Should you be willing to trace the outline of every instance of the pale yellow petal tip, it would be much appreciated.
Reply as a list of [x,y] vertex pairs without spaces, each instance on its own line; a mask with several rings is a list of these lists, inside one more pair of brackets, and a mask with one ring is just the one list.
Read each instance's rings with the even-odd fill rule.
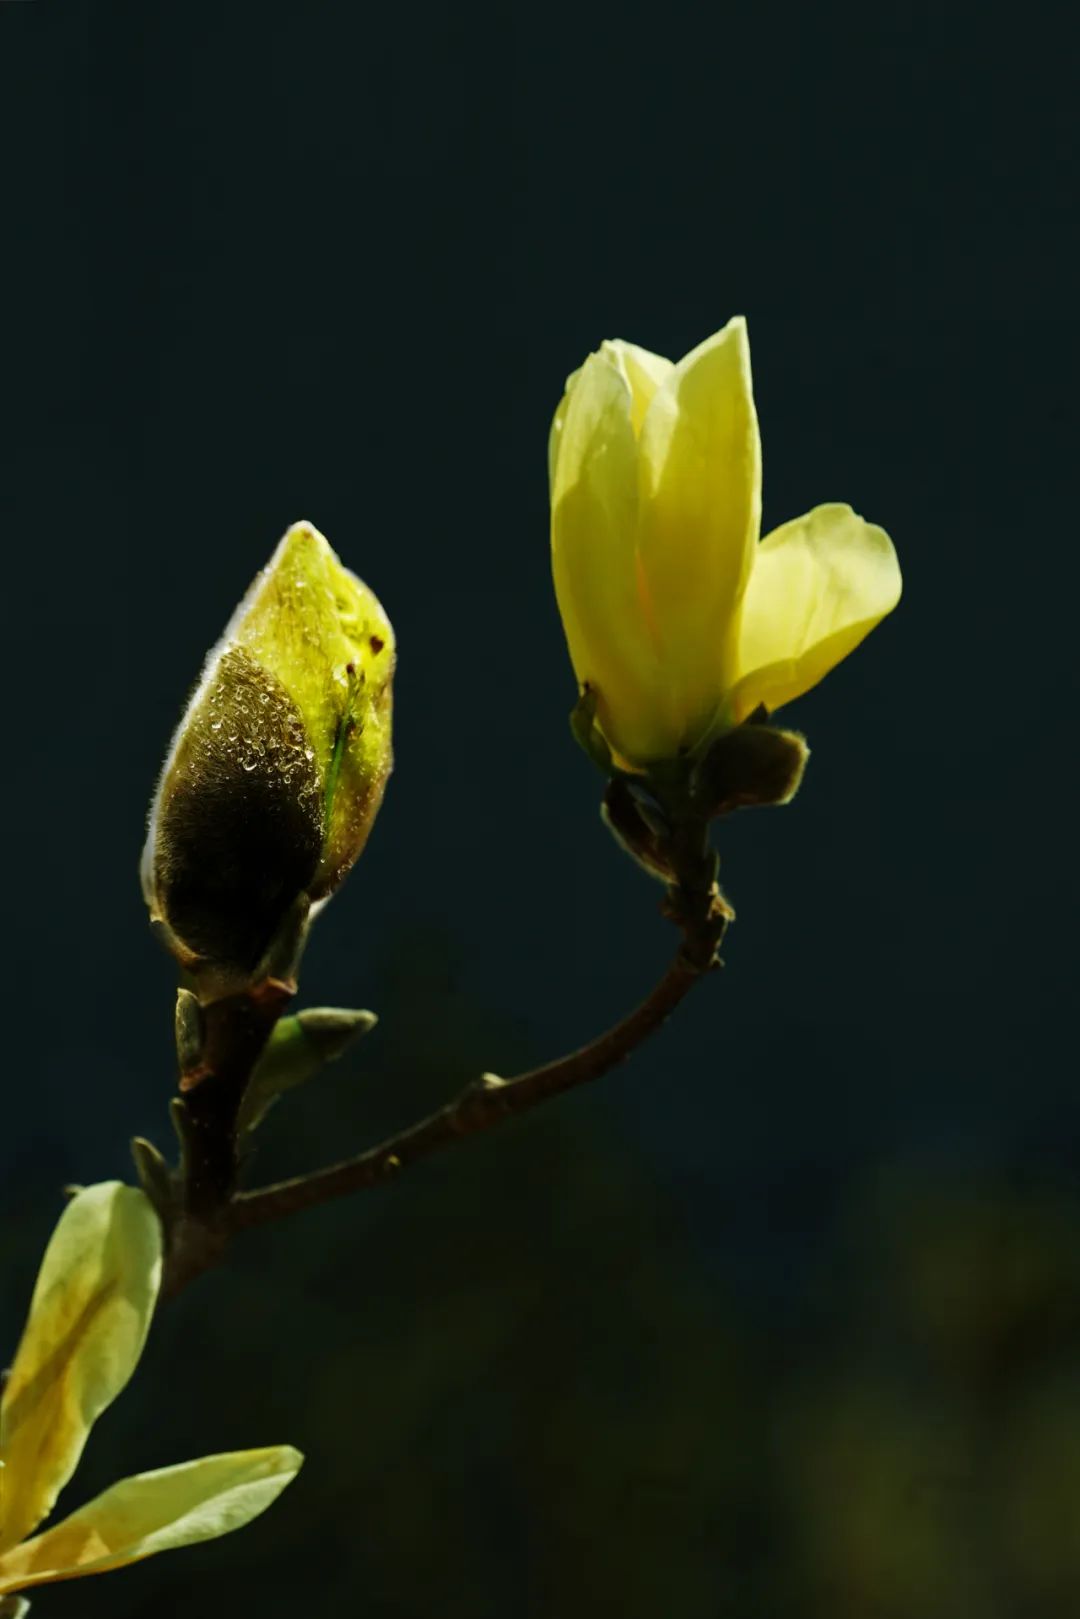
[[673,363],[665,357],[632,342],[619,338],[603,339],[598,352],[617,365],[624,367],[635,362],[649,366],[654,365],[669,368]]
[[579,394],[586,395],[603,385],[613,376],[625,383],[625,376],[621,367],[613,357],[603,352],[603,344],[600,349],[589,353],[581,365],[567,377],[563,397],[553,423],[560,431],[565,424],[566,411]]
[[894,542],[888,532],[878,525],[860,519],[864,524],[867,535],[881,556],[885,565],[890,566],[893,577],[893,587],[891,593],[885,598],[886,604],[883,609],[883,615],[889,613],[898,605],[903,593],[903,578],[898,556]]
[[731,317],[712,339],[707,339],[705,343],[731,343],[739,349],[749,352],[749,334],[747,316],[740,314],[736,314]]
[[577,375],[582,378],[601,369],[606,374],[614,373],[625,383],[625,373],[621,358],[609,342],[605,341],[600,348],[589,354]]
[[903,584],[901,569],[895,545],[889,533],[879,525],[867,520],[848,503],[837,502],[820,505],[815,511],[841,519],[846,517],[860,526],[860,546],[868,560],[872,557],[878,568],[878,596],[877,607],[879,618],[883,618],[894,609],[901,599]]
[[[574,386],[556,413],[550,444],[551,494],[553,513],[566,493],[580,481],[583,471],[606,456],[596,454],[601,447],[607,453],[613,435],[624,422],[629,427],[632,413],[632,392],[624,368],[599,350],[588,355],[576,376]],[[623,469],[628,475],[633,469],[628,464]]]
[[737,363],[737,368],[749,381],[751,365],[748,326],[745,316],[735,315],[724,326],[690,350],[678,363],[675,369],[680,374],[685,374],[713,356],[734,358]]
[[563,387],[563,404],[576,386],[580,378],[584,365],[577,367],[570,373],[566,376]]

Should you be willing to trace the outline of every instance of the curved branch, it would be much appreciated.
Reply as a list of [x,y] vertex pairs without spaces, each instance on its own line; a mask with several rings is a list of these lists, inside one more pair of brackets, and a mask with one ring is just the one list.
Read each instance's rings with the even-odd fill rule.
[[477,1134],[556,1095],[597,1078],[623,1061],[663,1024],[706,969],[681,950],[643,1003],[610,1029],[575,1052],[508,1080],[486,1073],[438,1111],[351,1160],[257,1190],[236,1194],[229,1209],[229,1225],[235,1231],[261,1225],[391,1179],[408,1165],[465,1136]]
[[[287,1181],[243,1193],[235,1190],[236,1140],[233,1090],[226,1099],[231,1109],[207,1110],[207,1127],[224,1173],[206,1178],[207,1190],[197,1197],[189,1185],[195,1163],[208,1155],[187,1149],[179,1178],[180,1198],[166,1196],[163,1206],[169,1238],[164,1293],[172,1297],[203,1271],[221,1262],[235,1233],[292,1215],[395,1177],[404,1167],[460,1139],[481,1133],[551,1097],[601,1076],[633,1053],[668,1018],[699,979],[719,964],[718,950],[733,914],[716,882],[718,861],[708,844],[708,821],[700,814],[686,813],[675,822],[662,873],[668,882],[663,911],[678,927],[683,938],[677,955],[646,999],[616,1025],[573,1053],[507,1080],[485,1073],[441,1109],[354,1158]],[[179,1115],[186,1141],[193,1126],[190,1100],[203,1087],[220,1086],[221,1073],[234,1071],[225,1064],[226,1048],[210,1074],[188,1088]],[[615,833],[655,875],[662,875],[641,845],[638,828],[624,819]],[[257,1012],[266,998],[259,989],[252,1004]],[[271,1023],[279,1007],[270,1005],[266,1015]],[[261,1032],[261,1011],[252,1024]],[[295,988],[291,983],[278,986],[285,993]]]

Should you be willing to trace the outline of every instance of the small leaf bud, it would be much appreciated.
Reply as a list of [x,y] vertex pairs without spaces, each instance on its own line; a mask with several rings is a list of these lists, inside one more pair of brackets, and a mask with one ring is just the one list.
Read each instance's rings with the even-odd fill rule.
[[751,719],[720,736],[707,751],[697,767],[697,794],[711,816],[723,816],[739,808],[786,804],[796,795],[810,754],[805,739],[798,733],[773,727]]

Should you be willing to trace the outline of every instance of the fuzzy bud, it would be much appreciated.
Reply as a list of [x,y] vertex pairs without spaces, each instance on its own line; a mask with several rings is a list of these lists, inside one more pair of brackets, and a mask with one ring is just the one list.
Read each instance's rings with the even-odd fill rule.
[[319,901],[331,895],[362,850],[382,798],[391,763],[391,687],[395,655],[393,631],[375,595],[341,564],[324,537],[308,523],[291,527],[241,603],[207,663],[174,737],[154,798],[142,864],[143,895],[175,954],[190,971],[240,978],[254,970],[299,900]]

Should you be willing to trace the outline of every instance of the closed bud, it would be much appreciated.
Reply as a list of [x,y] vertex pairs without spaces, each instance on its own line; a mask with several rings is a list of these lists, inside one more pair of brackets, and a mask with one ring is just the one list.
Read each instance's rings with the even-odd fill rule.
[[602,818],[617,841],[649,874],[669,883],[676,880],[671,848],[673,829],[664,823],[658,806],[650,805],[642,790],[625,777],[617,776],[610,781],[603,799],[601,811]]
[[374,593],[341,564],[324,537],[309,524],[299,523],[288,530],[269,564],[256,579],[209,658],[172,743],[153,802],[142,864],[143,890],[153,917],[183,965],[228,979],[251,974],[301,901],[323,901],[337,887],[365,845],[391,766],[391,691],[395,652],[393,630]]
[[697,768],[697,793],[710,816],[722,816],[740,808],[788,804],[798,791],[809,755],[809,749],[802,735],[751,719],[723,735],[706,751]]
[[238,1128],[241,1132],[255,1129],[280,1096],[312,1079],[329,1063],[337,1060],[358,1037],[369,1032],[379,1020],[371,1011],[324,1007],[309,1009],[281,1019],[277,1024],[247,1086],[238,1118]]
[[141,1186],[163,1222],[168,1222],[172,1214],[174,1191],[171,1173],[164,1157],[156,1146],[145,1138],[136,1136],[130,1143],[132,1156]]

